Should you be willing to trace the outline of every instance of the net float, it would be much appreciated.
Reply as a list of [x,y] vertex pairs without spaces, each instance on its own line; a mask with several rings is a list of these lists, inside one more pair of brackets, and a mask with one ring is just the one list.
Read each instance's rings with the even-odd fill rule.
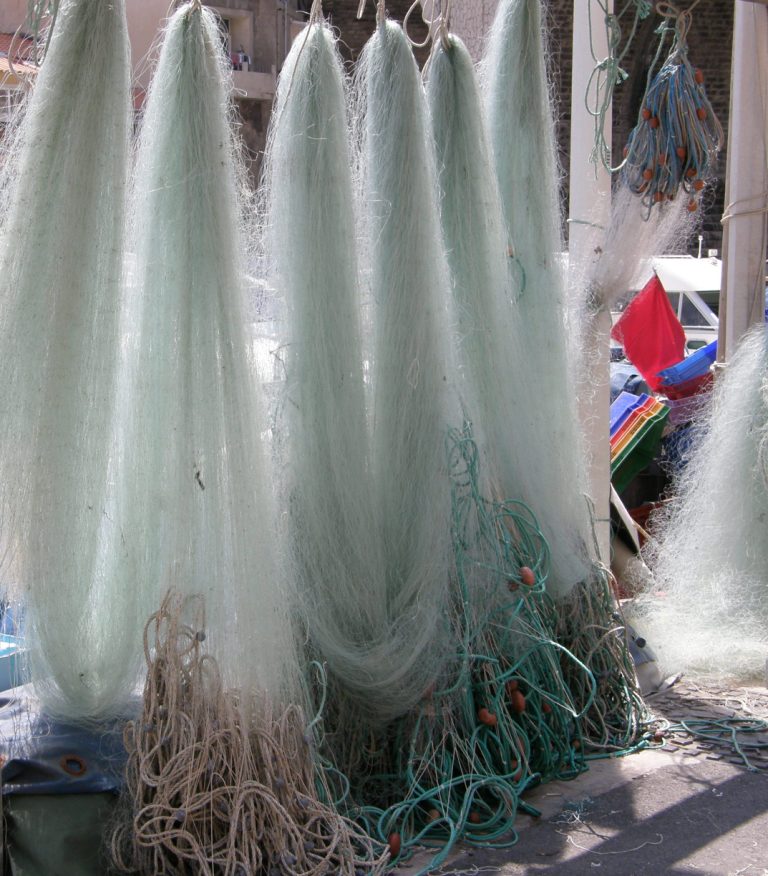
[[498,722],[497,716],[484,707],[479,710],[477,714],[478,720],[484,725],[492,727],[496,727]]

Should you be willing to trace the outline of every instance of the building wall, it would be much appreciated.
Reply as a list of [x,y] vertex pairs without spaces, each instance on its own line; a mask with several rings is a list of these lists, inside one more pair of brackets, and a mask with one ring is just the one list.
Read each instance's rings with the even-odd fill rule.
[[156,43],[157,37],[169,11],[169,0],[126,0],[126,10],[129,36],[130,40],[135,83],[138,88],[145,90],[148,86],[152,68],[152,50]]
[[15,33],[17,29],[21,27],[26,19],[28,6],[28,0],[0,0],[0,32],[5,33]]

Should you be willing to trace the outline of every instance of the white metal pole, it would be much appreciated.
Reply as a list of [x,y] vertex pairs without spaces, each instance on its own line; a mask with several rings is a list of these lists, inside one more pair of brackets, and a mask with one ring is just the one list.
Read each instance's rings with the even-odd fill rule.
[[735,0],[725,212],[724,217],[723,255],[718,350],[718,362],[725,363],[731,357],[740,339],[750,326],[763,321],[766,265],[765,261],[768,242],[768,81],[768,7],[759,3]]
[[[600,60],[608,56],[607,39],[604,20],[598,6],[594,3],[590,34],[589,0],[574,0],[569,193],[569,267],[573,283],[578,283],[584,266],[590,259],[589,247],[595,247],[595,226],[606,228],[610,214],[610,175],[600,163],[596,166],[589,160],[595,141],[594,117],[588,112],[586,103],[587,87],[595,65],[593,54]],[[593,321],[586,339],[585,361],[590,363],[589,385],[582,394],[582,409],[585,415],[587,449],[590,460],[590,488],[597,521],[597,538],[602,560],[609,564],[609,509],[610,475],[609,420],[609,334],[611,326],[610,313],[601,311]],[[609,149],[611,141],[611,112],[605,118],[605,138]]]

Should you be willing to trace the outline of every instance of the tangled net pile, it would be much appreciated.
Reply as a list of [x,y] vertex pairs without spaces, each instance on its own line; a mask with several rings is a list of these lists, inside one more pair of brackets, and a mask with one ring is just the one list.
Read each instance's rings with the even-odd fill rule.
[[[389,846],[393,861],[407,859],[419,845],[438,849],[423,874],[442,864],[459,838],[469,845],[508,847],[518,841],[514,828],[518,811],[539,814],[521,798],[526,790],[548,780],[572,778],[585,769],[586,759],[639,742],[644,714],[630,662],[621,661],[622,672],[594,672],[557,641],[562,610],[545,591],[549,568],[548,546],[529,508],[518,502],[493,502],[481,496],[478,450],[468,427],[450,432],[447,443],[452,476],[452,532],[456,566],[450,586],[455,655],[440,678],[425,691],[420,705],[374,734],[362,719],[355,723],[352,708],[331,674],[324,703],[320,749],[339,790],[334,803],[363,826],[369,835]],[[604,611],[613,619],[615,609],[591,604],[593,622],[572,638],[595,667],[607,666],[613,655],[622,656],[623,643],[618,629],[604,626]]]
[[[311,876],[332,873],[356,875],[383,873],[384,861],[375,844],[352,823],[320,800],[315,787],[324,773],[311,770],[307,749],[315,743],[302,709],[292,705],[277,717],[260,710],[261,702],[245,703],[237,691],[224,690],[216,662],[204,652],[205,628],[202,601],[169,594],[147,624],[144,635],[147,672],[141,716],[127,726],[124,739],[129,754],[126,792],[134,814],[117,828],[112,841],[112,853],[120,871],[160,874],[187,872],[241,876],[260,873]],[[181,619],[192,612],[190,623]]]
[[582,728],[589,752],[588,759],[633,750],[637,744],[642,744],[642,736],[649,719],[649,713],[640,694],[633,662],[626,643],[626,623],[612,588],[610,571],[597,569],[591,581],[580,582],[569,597],[557,604],[556,640],[567,644],[570,651],[590,669],[594,688],[585,685],[583,674],[566,672],[567,680],[575,702],[585,709]]

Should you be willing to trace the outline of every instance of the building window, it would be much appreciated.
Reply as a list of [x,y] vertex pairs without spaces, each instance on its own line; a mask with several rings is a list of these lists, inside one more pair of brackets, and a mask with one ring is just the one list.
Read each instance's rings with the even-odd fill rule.
[[250,69],[251,64],[251,60],[250,56],[246,50],[242,41],[238,41],[236,24],[232,18],[228,17],[217,10],[212,10],[216,14],[218,21],[224,49],[225,53],[229,58],[234,70],[246,71]]

